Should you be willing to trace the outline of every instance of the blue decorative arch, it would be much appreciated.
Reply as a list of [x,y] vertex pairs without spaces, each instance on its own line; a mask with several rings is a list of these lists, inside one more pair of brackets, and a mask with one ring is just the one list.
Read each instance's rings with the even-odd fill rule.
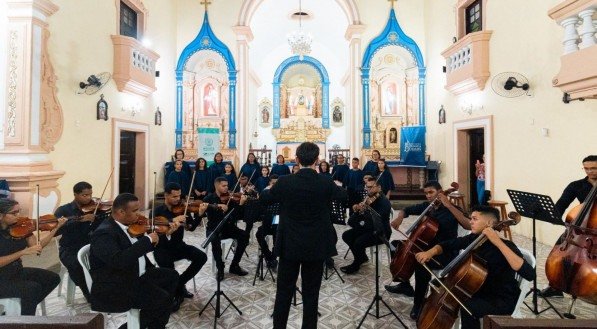
[[187,62],[196,52],[204,50],[210,50],[218,53],[224,60],[227,66],[229,85],[229,148],[234,149],[236,146],[236,73],[235,62],[231,52],[227,46],[216,37],[209,23],[207,11],[205,12],[202,26],[198,34],[194,40],[185,47],[180,56],[176,68],[177,95],[176,110],[176,148],[182,147],[183,113],[183,76],[184,68]]
[[404,33],[397,20],[394,9],[392,7],[388,21],[382,33],[371,41],[366,49],[361,66],[361,76],[363,96],[363,148],[370,148],[371,144],[370,112],[369,95],[369,88],[370,68],[371,62],[375,54],[381,49],[387,46],[399,46],[407,50],[414,58],[418,68],[419,78],[419,124],[425,126],[425,85],[426,67],[425,67],[422,54],[416,42]]
[[273,129],[280,128],[280,86],[283,73],[292,66],[298,64],[308,64],[315,68],[318,72],[322,81],[322,127],[326,129],[330,127],[329,112],[329,79],[327,71],[321,62],[310,56],[306,56],[301,60],[298,55],[288,58],[281,63],[274,74],[273,85]]

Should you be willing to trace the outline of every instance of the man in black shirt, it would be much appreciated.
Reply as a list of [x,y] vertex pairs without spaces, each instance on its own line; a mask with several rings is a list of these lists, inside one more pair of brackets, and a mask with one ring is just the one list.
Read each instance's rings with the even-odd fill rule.
[[211,234],[219,223],[228,213],[234,209],[234,212],[224,225],[218,236],[211,241],[213,259],[215,259],[218,271],[217,278],[220,281],[224,279],[224,263],[222,258],[221,239],[234,238],[237,242],[235,253],[228,272],[241,276],[245,276],[249,273],[241,268],[239,264],[243,254],[249,242],[249,233],[240,229],[235,225],[236,219],[243,217],[243,206],[247,199],[247,195],[242,195],[238,202],[231,200],[225,202],[221,199],[228,194],[228,180],[224,177],[217,177],[214,182],[215,192],[208,195],[202,200],[211,205],[207,209],[207,213],[208,221],[206,229],[207,237]]
[[[555,206],[556,213],[560,216],[564,216],[567,209],[574,200],[575,198],[580,203],[584,202],[590,191],[597,183],[597,155],[590,155],[583,159],[582,164],[583,164],[583,168],[587,175],[585,178],[572,182],[566,187],[561,196],[556,203]],[[563,292],[549,286],[541,292],[544,297],[563,297]],[[559,244],[559,241],[555,244]]]
[[[274,216],[278,215],[278,211],[280,206],[279,203],[272,203],[270,204],[263,204],[261,208],[263,209],[262,224],[257,230],[256,234],[256,238],[269,268],[275,271],[277,264],[276,256],[274,252],[270,250],[265,237],[272,234],[274,242],[276,238],[277,223],[273,223]],[[271,187],[274,186],[278,179],[278,175],[274,174],[270,176],[269,184],[261,193],[263,199],[267,200],[271,199],[270,192]]]
[[58,231],[57,234],[62,236],[59,242],[59,257],[61,262],[67,269],[72,280],[81,290],[85,298],[89,301],[89,293],[82,268],[77,258],[78,251],[84,246],[90,243],[90,233],[94,231],[101,223],[105,217],[109,216],[109,213],[103,213],[95,215],[92,213],[85,213],[82,208],[92,203],[92,186],[85,181],[76,183],[73,188],[74,200],[70,203],[61,206],[56,210],[54,214],[57,218],[64,217],[70,218]]
[[353,263],[347,266],[341,267],[342,271],[347,274],[352,274],[358,272],[360,265],[368,261],[366,254],[366,248],[374,245],[383,243],[375,233],[384,235],[389,240],[391,233],[390,223],[391,204],[382,192],[380,183],[371,177],[366,183],[365,187],[368,192],[369,197],[369,201],[374,201],[368,205],[380,215],[383,226],[383,232],[374,232],[374,227],[370,215],[360,213],[366,207],[363,202],[353,206],[354,213],[350,218],[348,223],[352,228],[343,233],[342,238],[349,247],[354,256]]
[[488,206],[478,206],[473,211],[470,221],[472,233],[463,237],[441,242],[429,250],[415,254],[416,259],[422,264],[427,262],[433,257],[437,260],[443,253],[457,253],[470,245],[480,234],[484,234],[488,240],[476,248],[474,253],[486,262],[487,276],[481,287],[471,298],[463,302],[467,309],[471,311],[472,315],[461,309],[461,329],[475,329],[480,328],[480,319],[486,315],[511,315],[514,311],[520,293],[519,284],[514,275],[518,274],[526,280],[531,282],[535,277],[535,269],[525,261],[520,251],[513,242],[501,239],[498,234],[493,228],[499,221],[499,210]]
[[174,262],[183,259],[192,261],[185,271],[180,275],[176,292],[178,298],[176,303],[181,303],[183,298],[192,298],[193,294],[188,291],[185,286],[187,282],[193,278],[200,270],[207,260],[206,254],[196,247],[188,245],[183,241],[184,235],[184,224],[190,225],[195,227],[198,226],[194,222],[199,221],[201,216],[205,214],[207,207],[206,203],[201,204],[199,211],[198,218],[194,219],[189,215],[185,216],[184,214],[176,215],[173,211],[173,207],[180,204],[181,194],[181,185],[171,182],[166,185],[164,195],[165,199],[165,203],[155,208],[154,217],[163,216],[170,222],[176,222],[182,225],[169,236],[163,235],[159,235],[159,241],[154,250],[154,257],[159,266],[163,268],[174,268]]
[[[428,201],[414,206],[407,207],[403,210],[399,211],[398,216],[391,222],[391,226],[397,230],[405,217],[412,215],[420,215],[437,197],[442,203],[437,207],[433,207],[426,215],[437,220],[439,225],[438,231],[434,239],[430,242],[430,246],[449,240],[456,238],[458,231],[458,224],[466,229],[470,229],[470,222],[461,209],[452,204],[444,194],[441,186],[438,182],[432,181],[424,184],[424,192]],[[431,276],[426,269],[419,265],[417,265],[414,272],[415,278],[415,288],[413,289],[409,282],[402,282],[395,286],[385,285],[386,290],[393,293],[399,293],[408,296],[414,297],[414,304],[409,316],[413,319],[417,319],[422,307],[425,296],[427,292]],[[443,268],[446,265],[457,255],[457,251],[447,252],[436,258]],[[434,262],[431,266],[438,266]]]

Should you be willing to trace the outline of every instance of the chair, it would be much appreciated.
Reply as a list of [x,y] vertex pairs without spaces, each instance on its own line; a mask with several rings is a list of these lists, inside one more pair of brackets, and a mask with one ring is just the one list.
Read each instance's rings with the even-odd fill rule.
[[[89,244],[81,248],[78,253],[78,260],[82,267],[85,276],[86,284],[90,292],[92,288],[92,279],[90,273],[90,265],[89,260],[90,248]],[[127,313],[127,329],[140,329],[140,309],[130,309]]]
[[[6,316],[21,316],[21,303],[20,298],[4,298],[0,299],[0,303],[3,307],[4,312]],[[46,309],[45,300],[42,300],[39,305],[41,309],[41,315],[46,317]]]
[[[231,238],[227,239],[225,239],[221,240],[222,255],[227,255],[228,251],[232,248],[235,242],[235,240]],[[217,274],[217,267],[215,259],[214,259],[212,255],[212,265],[211,269],[213,274]],[[206,254],[208,250],[211,244],[210,244],[206,250]]]
[[[62,288],[64,275],[66,275],[68,279],[67,284],[67,290],[66,301],[67,305],[73,303],[74,301],[75,292],[76,286],[70,277],[67,269],[61,262],[61,267],[59,275],[61,280],[58,286],[57,292],[57,296],[60,297],[62,292]],[[60,237],[55,237],[55,242],[59,254],[59,243]]]

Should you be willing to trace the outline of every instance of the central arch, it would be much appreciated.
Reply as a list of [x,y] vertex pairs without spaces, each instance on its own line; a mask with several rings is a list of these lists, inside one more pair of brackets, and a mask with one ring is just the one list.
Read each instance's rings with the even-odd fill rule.
[[[257,9],[264,0],[244,0],[241,6],[237,25],[242,26],[250,26],[253,15]],[[335,0],[345,14],[349,25],[357,25],[361,24],[359,11],[355,0]]]

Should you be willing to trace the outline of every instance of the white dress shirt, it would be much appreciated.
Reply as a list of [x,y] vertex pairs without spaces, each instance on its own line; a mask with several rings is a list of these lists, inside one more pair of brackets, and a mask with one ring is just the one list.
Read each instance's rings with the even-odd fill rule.
[[[139,277],[143,275],[145,273],[146,269],[146,261],[144,255],[138,258],[139,268]],[[125,234],[129,239],[131,243],[132,244],[133,244],[139,240],[136,238],[131,237],[129,233],[128,232],[128,227],[115,220],[119,227],[123,230]]]

